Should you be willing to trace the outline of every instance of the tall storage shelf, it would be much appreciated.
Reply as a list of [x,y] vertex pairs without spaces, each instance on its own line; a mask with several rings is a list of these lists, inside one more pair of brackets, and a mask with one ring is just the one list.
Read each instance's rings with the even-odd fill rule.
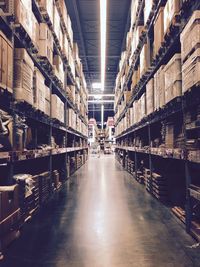
[[199,33],[200,5],[199,1],[160,0],[144,1],[132,1],[130,30],[127,36],[126,50],[122,54],[116,82],[115,97],[115,120],[117,145],[116,150],[116,157],[126,170],[130,172],[138,182],[145,185],[147,191],[159,200],[170,207],[176,216],[186,224],[186,230],[200,240],[199,228],[200,224],[200,180],[198,175],[200,167],[199,119],[200,101],[198,68],[199,50]]
[[42,0],[10,0],[0,3],[0,140],[0,223],[4,222],[4,231],[0,233],[0,252],[4,251],[9,244],[15,239],[21,226],[42,206],[48,201],[67,179],[71,175],[86,162],[88,155],[87,140],[88,136],[88,109],[87,105],[88,95],[86,83],[81,62],[79,57],[77,44],[73,42],[73,32],[71,26],[71,21],[66,8],[64,0],[52,0],[48,1]]

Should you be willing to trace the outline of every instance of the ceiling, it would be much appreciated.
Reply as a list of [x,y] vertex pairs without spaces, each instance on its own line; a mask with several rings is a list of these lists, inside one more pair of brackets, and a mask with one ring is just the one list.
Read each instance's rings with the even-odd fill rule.
[[[74,34],[74,41],[78,42],[79,50],[79,54],[84,67],[84,71],[88,87],[89,93],[101,93],[99,91],[92,89],[92,83],[96,82],[100,82],[101,77],[100,68],[100,0],[65,0],[70,17],[72,21],[72,25]],[[114,93],[115,83],[121,53],[125,47],[126,37],[127,32],[129,29],[129,13],[131,2],[131,0],[108,0],[107,29],[107,47],[106,70],[105,93]],[[89,104],[89,118],[95,117],[97,121],[100,121],[101,114],[100,110],[102,106],[95,104]],[[113,116],[113,104],[105,104],[105,119],[106,121],[108,116]]]

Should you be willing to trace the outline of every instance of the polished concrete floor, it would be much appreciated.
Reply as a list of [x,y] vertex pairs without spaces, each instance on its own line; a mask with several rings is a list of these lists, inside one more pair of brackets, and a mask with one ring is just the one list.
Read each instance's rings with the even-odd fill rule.
[[196,243],[193,239],[185,233],[183,227],[176,220],[169,210],[149,195],[142,186],[137,183],[127,172],[123,171],[120,165],[115,160],[113,156],[103,156],[99,159],[91,157],[87,164],[80,169],[72,178],[70,183],[61,191],[54,201],[23,229],[21,236],[9,249],[4,261],[0,266],[7,267],[130,267],[134,266],[157,267],[167,267],[200,266],[200,248],[191,247]]

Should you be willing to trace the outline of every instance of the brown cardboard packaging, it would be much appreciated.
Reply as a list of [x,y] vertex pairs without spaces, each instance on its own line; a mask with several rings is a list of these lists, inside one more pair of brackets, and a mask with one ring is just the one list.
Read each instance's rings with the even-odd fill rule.
[[124,99],[126,105],[130,100],[132,95],[132,92],[130,91],[125,91],[124,94]]
[[51,95],[50,88],[46,86],[45,87],[45,114],[49,116],[50,116],[51,101]]
[[7,217],[17,210],[19,207],[19,198],[18,185],[13,185],[15,186],[4,186],[0,187],[0,221],[4,220]]
[[154,27],[154,55],[157,55],[158,52],[161,46],[161,45],[164,41],[164,8],[162,7],[159,8],[158,14],[155,20]]
[[14,73],[14,83],[15,97],[16,99],[21,101],[25,101],[32,105],[33,105],[33,82],[34,64],[32,60],[24,48],[16,48],[15,51]]
[[38,68],[35,67],[34,72],[33,86],[34,90],[34,107],[38,110],[45,112],[45,79],[41,72],[40,72]]
[[148,69],[150,66],[150,50],[149,43],[145,43],[143,47],[140,55],[140,77],[142,77]]
[[148,115],[154,112],[154,78],[153,78],[147,83],[146,88],[146,103],[147,115]]
[[60,31],[61,33],[60,24],[60,16],[56,5],[54,3],[53,8],[53,29],[58,40],[60,41]]
[[166,34],[168,29],[169,29],[170,26],[175,15],[179,13],[181,5],[181,1],[179,0],[168,0],[165,6],[164,11],[164,33]]
[[53,65],[53,37],[51,32],[46,23],[40,23],[39,28],[39,54],[40,56],[48,59],[51,65],[52,63]]
[[42,9],[46,11],[50,19],[51,23],[53,23],[53,8],[54,0],[37,0],[38,4],[39,2],[40,7],[44,8]]
[[12,93],[13,91],[13,48],[11,43],[1,31],[0,32],[0,86],[3,88],[7,88],[8,91]]

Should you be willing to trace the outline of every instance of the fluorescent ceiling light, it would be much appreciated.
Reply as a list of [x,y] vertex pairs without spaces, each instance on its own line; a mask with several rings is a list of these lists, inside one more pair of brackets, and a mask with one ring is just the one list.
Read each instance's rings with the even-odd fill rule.
[[92,83],[92,88],[95,89],[101,89],[101,83],[95,82],[97,83]]
[[89,94],[89,97],[115,97],[115,95],[113,94]]
[[107,25],[107,0],[100,0],[100,13],[101,35],[101,90],[104,91],[105,84],[105,80],[106,62],[106,43]]
[[102,99],[102,96],[100,95],[94,95],[94,99],[98,100]]
[[94,103],[98,104],[105,103],[113,103],[116,101],[112,100],[88,100],[88,103]]

